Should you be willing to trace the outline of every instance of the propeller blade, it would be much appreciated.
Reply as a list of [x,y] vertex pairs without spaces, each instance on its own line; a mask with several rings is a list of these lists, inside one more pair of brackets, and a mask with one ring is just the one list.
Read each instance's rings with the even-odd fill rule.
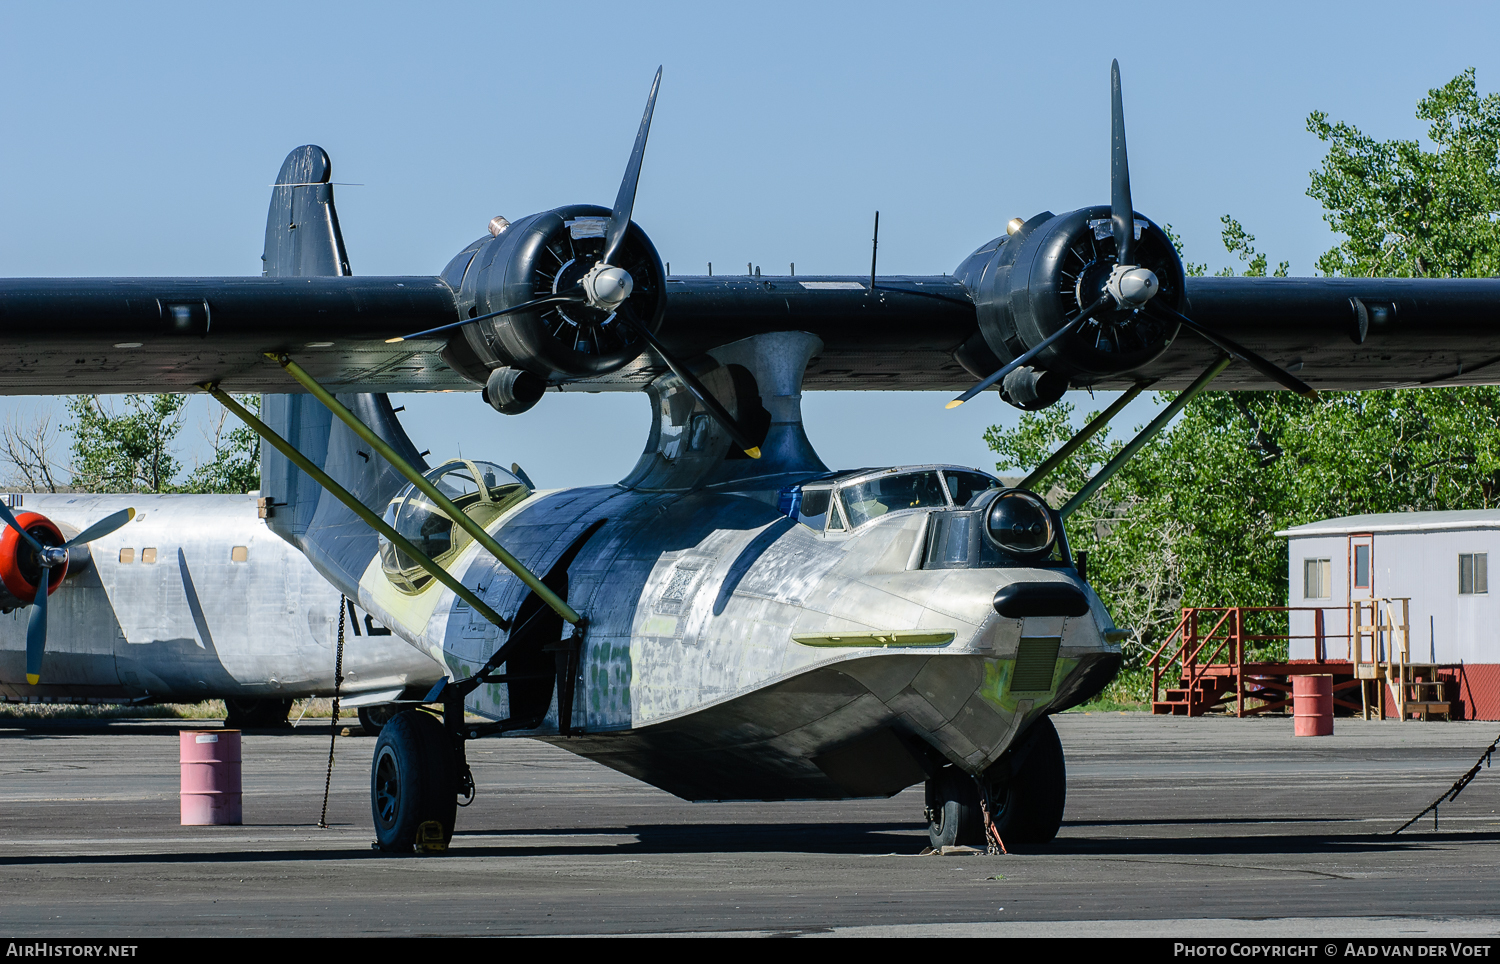
[[1025,364],[1047,347],[1072,331],[1111,301],[1111,297],[1107,293],[1090,305],[1075,318],[1042,341],[983,380],[957,398],[949,402],[944,408],[951,409],[958,407],[1001,380],[1012,371]]
[[116,530],[129,522],[135,517],[136,511],[132,508],[126,508],[111,515],[89,527],[65,543],[63,548],[67,549],[94,541]]
[[42,545],[19,525],[14,516],[4,502],[0,499],[0,518],[20,535],[39,554],[42,550]]
[[27,640],[26,676],[28,684],[35,685],[39,682],[41,668],[45,647],[47,627],[47,603],[51,569],[41,568],[41,582],[38,588],[28,623]]
[[1117,264],[1134,264],[1132,259],[1135,234],[1130,186],[1120,78],[1118,60],[1113,60],[1111,71],[1112,95],[1112,131],[1111,172],[1113,232],[1117,248]]
[[660,65],[655,76],[631,155],[612,212],[601,262],[610,264],[623,239],[631,218],[642,162],[662,73]]
[[746,455],[757,460],[760,456],[760,448],[753,444],[724,407],[688,369],[677,360],[645,325],[641,323],[627,310],[620,310],[616,316],[637,331],[663,359],[671,370],[684,384],[693,395],[725,430]]
[[1147,311],[1153,311],[1166,320],[1174,321],[1187,328],[1233,357],[1250,365],[1258,371],[1300,396],[1313,400],[1318,399],[1318,393],[1298,378],[1256,353],[1196,322],[1166,305],[1154,303],[1148,304]]
[[572,302],[582,303],[587,300],[583,292],[579,290],[548,295],[497,311],[447,324],[419,332],[387,339],[384,343],[393,344],[416,338],[444,332],[487,319],[555,303]]

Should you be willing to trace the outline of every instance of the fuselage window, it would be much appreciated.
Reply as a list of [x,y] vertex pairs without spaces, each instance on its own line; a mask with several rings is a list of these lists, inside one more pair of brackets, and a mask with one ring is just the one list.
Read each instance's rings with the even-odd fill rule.
[[158,550],[154,547],[148,547],[141,550],[141,562],[145,564],[155,564]]
[[132,564],[135,560],[135,552],[133,548],[122,548],[119,552],[119,564]]
[[244,546],[234,546],[231,550],[231,562],[242,563],[248,561],[248,547]]
[[1459,594],[1487,594],[1487,553],[1459,554]]
[[876,477],[867,481],[850,485],[843,489],[841,497],[850,527],[857,527],[870,520],[894,511],[925,507],[945,507],[948,503],[943,486],[936,471],[923,471]]
[[[446,463],[427,473],[427,479],[461,511],[482,526],[487,526],[508,509],[528,496],[531,488],[513,474],[493,464],[460,460]],[[384,520],[429,558],[440,563],[466,545],[470,537],[439,508],[413,486],[406,486],[387,506]],[[382,537],[379,544],[383,570],[399,588],[412,593],[419,590],[432,579],[416,562]]]
[[1331,559],[1304,559],[1304,599],[1326,599],[1331,598]]

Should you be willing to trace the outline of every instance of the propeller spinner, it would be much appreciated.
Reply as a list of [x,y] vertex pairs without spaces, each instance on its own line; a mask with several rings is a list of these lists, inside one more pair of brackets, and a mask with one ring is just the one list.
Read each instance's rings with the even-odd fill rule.
[[41,529],[44,534],[57,534],[56,529],[45,517],[31,514],[31,525],[24,527],[4,504],[0,502],[0,517],[30,554],[30,558],[21,560],[19,566],[24,578],[30,574],[25,571],[34,568],[38,575],[32,600],[33,606],[28,622],[26,672],[27,684],[39,684],[46,639],[48,598],[66,575],[70,549],[96,540],[118,529],[133,519],[136,513],[133,508],[123,509],[94,524],[60,545],[42,542],[31,530]]
[[1186,316],[1170,305],[1154,299],[1163,289],[1162,281],[1152,269],[1140,263],[1140,226],[1136,221],[1132,203],[1119,66],[1117,59],[1111,66],[1112,117],[1111,132],[1111,203],[1108,221],[1089,222],[1089,227],[1100,226],[1097,237],[1114,239],[1114,255],[1108,270],[1085,270],[1078,275],[1073,293],[1080,312],[1028,349],[946,405],[950,409],[960,406],[1042,353],[1074,332],[1082,331],[1087,321],[1110,314],[1149,315],[1162,325],[1184,327],[1238,360],[1245,362],[1275,382],[1309,399],[1318,397],[1311,387],[1265,358]]
[[565,280],[560,269],[554,279],[554,291],[500,309],[386,341],[391,343],[458,330],[474,323],[563,304],[584,305],[602,313],[603,326],[618,320],[620,329],[634,333],[631,343],[651,347],[747,456],[758,458],[761,452],[754,440],[690,370],[655,336],[647,319],[640,318],[629,298],[638,286],[627,268],[614,263],[624,244],[631,221],[644,155],[662,75],[660,66],[655,75],[637,134],[613,208],[605,222],[602,250],[591,268],[573,273],[574,280]]

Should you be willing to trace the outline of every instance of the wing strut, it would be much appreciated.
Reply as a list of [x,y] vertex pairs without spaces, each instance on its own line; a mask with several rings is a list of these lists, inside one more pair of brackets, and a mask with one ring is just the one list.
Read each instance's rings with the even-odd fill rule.
[[1138,382],[1098,416],[1072,436],[1065,444],[1020,482],[1017,487],[1030,491],[1036,491],[1036,485],[1060,465],[1090,438],[1104,427],[1130,402],[1155,381]]
[[484,528],[465,513],[329,392],[285,354],[267,354],[362,439],[372,447],[450,518],[512,572],[548,606],[570,624],[578,625],[584,618],[494,539]]
[[1180,392],[1166,408],[1095,475],[1059,511],[1064,520],[1083,504],[1147,443],[1157,434],[1199,393],[1235,359],[1226,354],[1221,357],[1187,388]]
[[369,525],[490,622],[503,630],[509,631],[510,622],[502,617],[447,571],[427,556],[293,446],[253,414],[245,409],[213,383],[205,383],[197,386],[211,395],[300,469]]

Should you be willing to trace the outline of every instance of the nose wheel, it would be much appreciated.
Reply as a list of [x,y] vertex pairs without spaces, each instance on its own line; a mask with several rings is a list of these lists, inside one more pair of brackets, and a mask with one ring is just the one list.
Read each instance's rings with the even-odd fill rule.
[[[1005,844],[1045,844],[1054,839],[1061,825],[1066,799],[1066,771],[1062,744],[1049,717],[1041,717],[1006,755],[989,768],[982,777],[989,790],[992,823]],[[929,842],[934,849],[959,845],[986,847],[978,782],[969,774],[950,764],[926,783]]]

